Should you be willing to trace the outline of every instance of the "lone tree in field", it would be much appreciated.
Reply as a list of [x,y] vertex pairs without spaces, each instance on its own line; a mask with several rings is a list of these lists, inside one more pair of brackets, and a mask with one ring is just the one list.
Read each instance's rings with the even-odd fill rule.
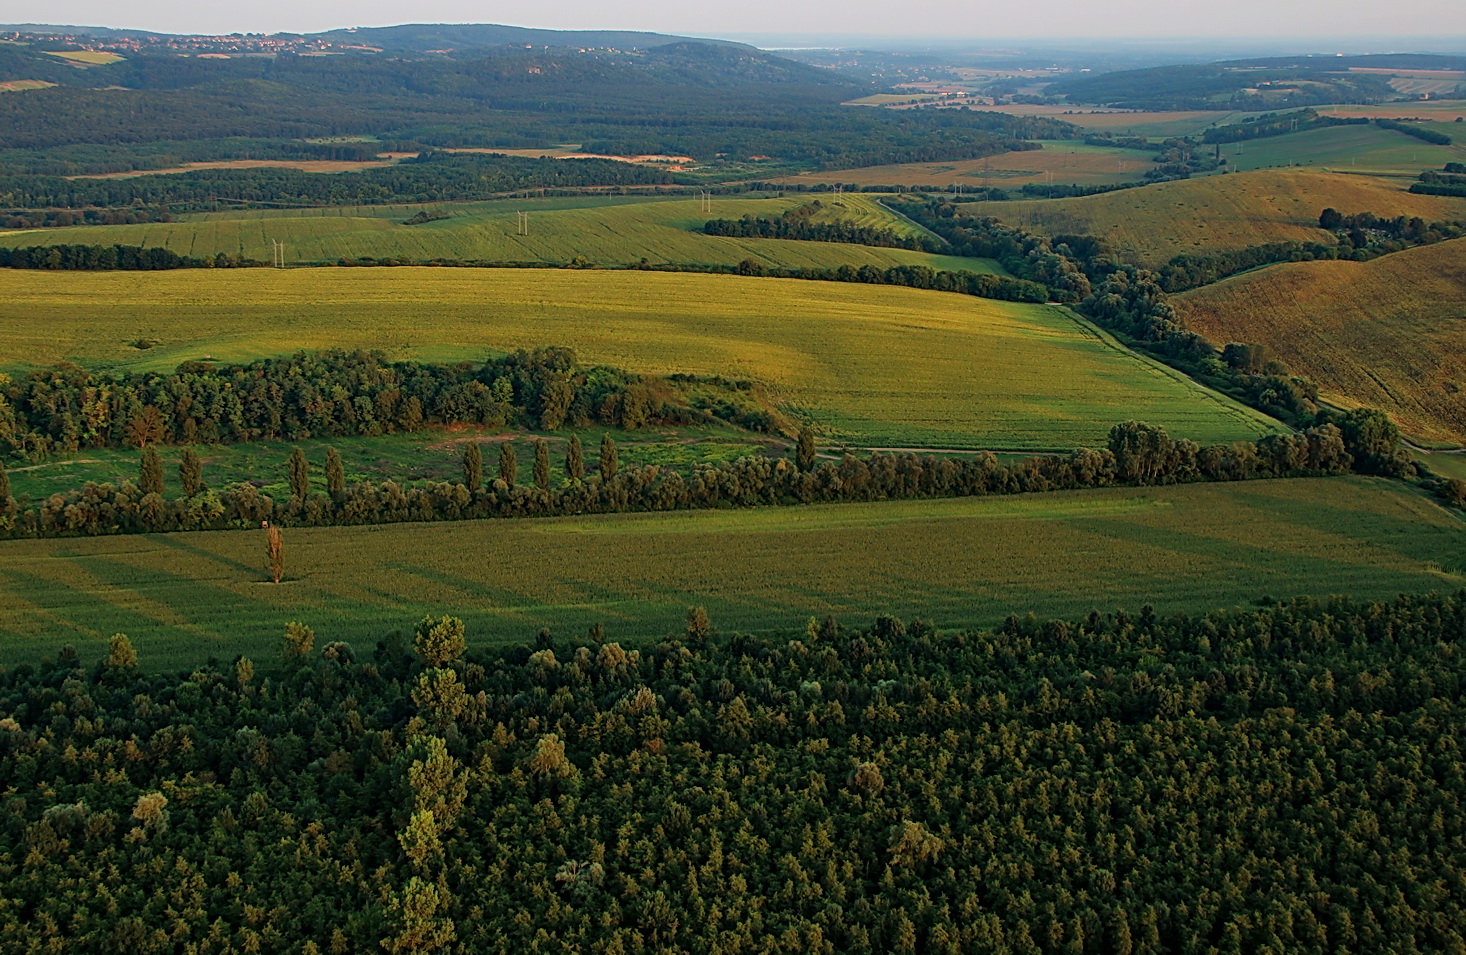
[[514,486],[517,476],[517,457],[511,441],[506,441],[500,446],[499,463],[499,479],[509,486]]
[[475,441],[468,444],[464,452],[463,461],[464,485],[470,492],[475,492],[481,489],[483,477],[483,466],[481,446]]
[[328,493],[334,501],[338,501],[344,496],[345,488],[345,475],[343,462],[339,454],[334,447],[328,447],[326,451],[325,472]]
[[571,435],[569,443],[566,460],[566,475],[573,482],[578,482],[583,480],[585,473],[583,450],[581,442],[577,435]]
[[205,486],[202,477],[202,462],[196,451],[189,446],[183,449],[178,468],[180,483],[186,496],[192,497],[202,492]]
[[414,643],[415,652],[423,664],[430,667],[441,667],[461,657],[466,648],[464,624],[461,619],[449,616],[436,619],[428,615],[417,625]]
[[550,463],[548,445],[543,439],[536,439],[534,443],[535,457],[533,472],[533,477],[536,487],[545,491],[549,490],[550,484]]
[[266,547],[270,570],[273,582],[278,584],[283,576],[283,543],[279,529],[272,523],[267,520],[262,522],[262,527],[266,529]]
[[808,472],[813,469],[816,459],[816,449],[814,435],[811,428],[805,426],[799,431],[796,450],[796,463],[800,471]]
[[603,480],[614,478],[618,468],[619,459],[615,442],[607,432],[601,442],[599,456],[599,470]]
[[152,446],[143,450],[140,466],[139,487],[143,494],[157,494],[161,495],[164,491],[164,476],[162,462],[156,450]]
[[292,497],[298,501],[302,501],[309,495],[309,466],[303,450],[295,446],[288,463],[289,481]]

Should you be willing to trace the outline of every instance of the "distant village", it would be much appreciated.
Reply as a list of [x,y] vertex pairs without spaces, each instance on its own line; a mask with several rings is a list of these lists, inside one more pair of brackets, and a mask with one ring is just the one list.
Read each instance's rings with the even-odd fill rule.
[[183,55],[224,56],[273,55],[279,54],[316,55],[381,52],[380,48],[367,45],[347,43],[324,38],[290,34],[167,35],[158,34],[32,33],[11,31],[0,33],[0,41],[64,46],[68,48],[103,53],[126,54],[172,52]]

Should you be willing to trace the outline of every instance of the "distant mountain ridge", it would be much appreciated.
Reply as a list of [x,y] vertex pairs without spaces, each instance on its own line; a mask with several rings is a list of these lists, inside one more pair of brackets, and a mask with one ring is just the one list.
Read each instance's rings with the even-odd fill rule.
[[[608,48],[626,50],[642,50],[675,43],[693,41],[738,48],[753,49],[746,44],[723,40],[639,31],[605,30],[556,30],[497,24],[471,23],[450,24],[426,23],[376,27],[340,28],[314,33],[279,31],[275,36],[317,38],[345,44],[353,43],[401,52],[479,49],[513,45],[576,48]],[[202,34],[174,34],[134,29],[91,26],[25,23],[21,24],[0,24],[0,31],[96,37],[100,38],[189,36]]]
[[441,49],[470,49],[512,45],[630,49],[645,49],[680,42],[693,41],[732,47],[751,48],[746,45],[729,41],[634,31],[565,31],[492,24],[407,24],[394,26],[338,29],[307,35],[337,42],[356,41],[363,44],[401,51],[418,52]]

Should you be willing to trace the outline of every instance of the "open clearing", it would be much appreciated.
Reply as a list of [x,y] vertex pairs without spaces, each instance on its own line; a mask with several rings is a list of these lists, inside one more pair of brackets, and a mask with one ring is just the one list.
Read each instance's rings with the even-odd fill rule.
[[0,81],[0,92],[14,92],[50,88],[58,84],[40,80],[10,80],[8,81]]
[[[1458,116],[1466,118],[1466,99],[1413,101],[1372,105],[1338,105],[1318,108],[1320,112],[1331,116],[1404,119],[1422,118],[1442,122],[1453,122]],[[1457,129],[1459,135],[1452,138],[1466,138],[1466,130]]]
[[1377,178],[1310,171],[1262,170],[1254,172],[1185,180],[1077,199],[966,203],[961,208],[973,215],[986,215],[1045,234],[1084,233],[1104,237],[1121,259],[1154,268],[1183,253],[1202,254],[1280,241],[1332,241],[1332,235],[1317,227],[1318,215],[1329,206],[1345,213],[1371,212],[1384,216],[1418,216],[1429,221],[1466,219],[1466,199],[1412,195],[1402,183]]
[[[203,356],[234,360],[335,346],[379,349],[393,357],[445,360],[483,357],[490,352],[551,345],[572,346],[583,360],[654,374],[689,372],[759,380],[820,423],[830,439],[872,446],[985,447],[996,449],[1055,449],[1102,443],[1111,424],[1129,418],[1143,419],[1203,443],[1254,437],[1278,425],[1199,387],[1168,368],[1139,357],[1066,309],[891,287],[734,276],[627,271],[377,268],[193,270],[158,273],[7,272],[0,275],[0,368],[74,360],[85,366],[164,370]],[[144,351],[131,344],[142,338],[158,342]]]
[[791,184],[844,183],[863,185],[951,186],[960,184],[972,188],[1016,188],[1027,184],[1076,183],[1089,185],[1110,184],[1138,180],[1154,165],[1152,153],[1092,146],[1079,142],[1046,142],[1041,150],[1011,152],[980,159],[886,165],[799,174],[778,181]]
[[1325,397],[1347,406],[1368,405],[1388,411],[1408,434],[1432,442],[1466,443],[1466,239],[1398,252],[1367,263],[1339,262],[1288,263],[1238,276],[1176,297],[1177,310],[1192,328],[1216,342],[1238,341],[1263,344],[1294,371],[1316,382]]
[[119,179],[155,175],[179,174],[214,169],[244,169],[281,168],[320,173],[334,173],[384,167],[393,164],[389,161],[292,160],[228,160],[191,163],[169,168],[138,170],[68,177],[74,179]]
[[[285,242],[290,264],[331,264],[343,259],[473,260],[564,264],[580,256],[592,264],[623,265],[645,259],[654,264],[735,265],[748,258],[772,266],[805,267],[924,265],[940,270],[997,271],[991,261],[847,244],[776,239],[711,237],[700,232],[707,219],[779,215],[812,199],[716,199],[709,214],[697,199],[650,199],[643,197],[589,197],[565,199],[528,199],[422,205],[350,206],[316,210],[239,211],[184,217],[186,221],[118,226],[91,226],[0,234],[0,244],[19,246],[71,243],[161,246],[183,255],[213,256],[221,252],[267,262],[273,258],[272,239]],[[826,208],[818,219],[837,219],[911,235],[922,230],[879,204],[872,196],[818,196]],[[403,222],[423,211],[448,213],[450,218],[409,226]],[[520,210],[529,213],[529,235],[518,236]]]
[[75,66],[88,67],[112,64],[122,61],[124,57],[113,52],[83,51],[44,51],[46,55],[59,58]]
[[286,583],[265,583],[264,540],[259,530],[0,543],[0,660],[36,660],[72,642],[88,660],[102,654],[111,633],[127,632],[147,667],[176,667],[243,654],[270,666],[286,621],[301,620],[315,627],[318,645],[341,638],[365,652],[392,630],[408,632],[423,614],[449,612],[465,618],[471,643],[528,642],[542,625],[575,637],[603,621],[610,640],[635,640],[678,629],[688,605],[703,604],[722,630],[801,628],[807,616],[831,614],[848,624],[866,624],[878,612],[920,616],[944,627],[994,625],[1010,613],[1038,612],[1046,619],[1151,602],[1162,614],[1203,611],[1261,598],[1346,593],[1366,599],[1461,587],[1466,553],[1466,524],[1399,484],[1358,478],[1275,481],[1149,489],[1111,489],[1014,497],[661,514],[285,530]]

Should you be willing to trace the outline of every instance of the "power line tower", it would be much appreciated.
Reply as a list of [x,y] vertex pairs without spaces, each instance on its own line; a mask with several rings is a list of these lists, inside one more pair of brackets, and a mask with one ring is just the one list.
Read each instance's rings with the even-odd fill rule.
[[272,266],[278,269],[282,269],[286,267],[285,254],[285,242],[271,239],[273,247],[273,257]]
[[704,213],[711,214],[712,210],[712,199],[711,192],[707,190],[700,190],[700,212]]
[[517,234],[521,236],[528,236],[528,212],[517,212],[518,220],[518,230]]

